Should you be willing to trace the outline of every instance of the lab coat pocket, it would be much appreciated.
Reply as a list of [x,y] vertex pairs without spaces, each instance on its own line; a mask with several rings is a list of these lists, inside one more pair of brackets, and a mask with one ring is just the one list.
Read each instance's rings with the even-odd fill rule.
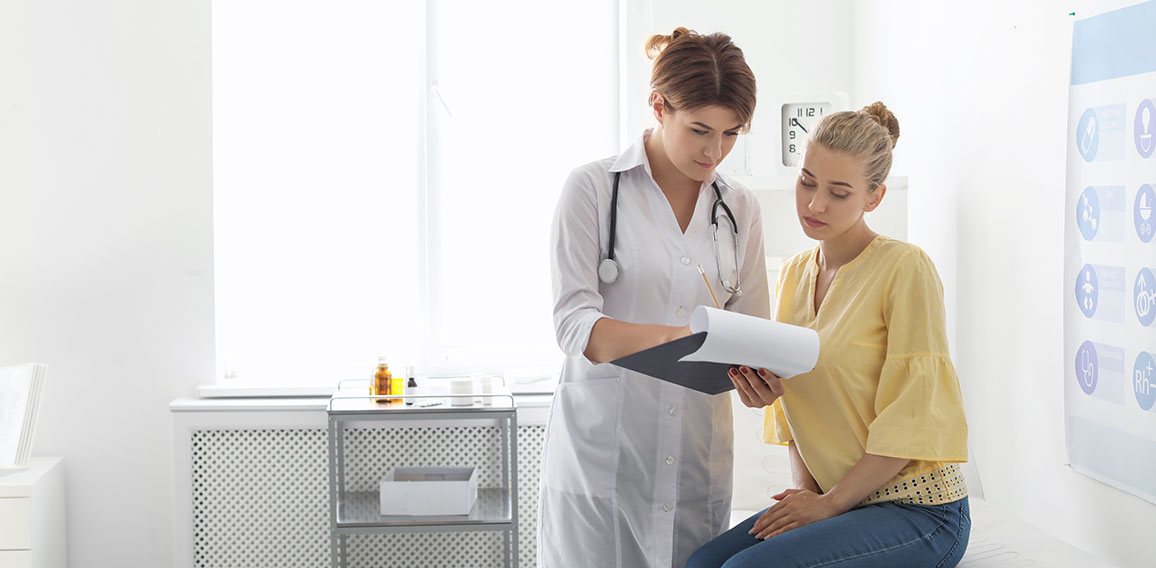
[[546,489],[597,497],[612,497],[615,491],[619,443],[618,439],[622,398],[620,377],[612,377],[560,384],[555,393],[544,457],[543,485]]

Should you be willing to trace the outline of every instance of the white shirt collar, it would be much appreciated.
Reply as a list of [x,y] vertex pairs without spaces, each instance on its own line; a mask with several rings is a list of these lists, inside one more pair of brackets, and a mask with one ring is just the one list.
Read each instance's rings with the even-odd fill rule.
[[[644,168],[647,174],[653,179],[653,174],[645,150],[645,142],[652,133],[654,129],[646,129],[626,150],[619,155],[609,169],[610,173],[625,172],[640,166]],[[716,169],[712,173],[710,178],[704,182],[703,187],[708,187],[713,183],[717,182],[721,191],[729,191],[735,189],[726,176],[720,174]]]

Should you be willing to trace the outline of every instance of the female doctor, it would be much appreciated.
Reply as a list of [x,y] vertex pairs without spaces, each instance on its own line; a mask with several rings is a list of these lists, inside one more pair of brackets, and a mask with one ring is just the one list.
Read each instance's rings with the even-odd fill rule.
[[732,487],[732,417],[730,394],[708,395],[614,366],[609,361],[689,334],[688,320],[696,305],[713,305],[712,292],[725,309],[769,318],[769,299],[759,207],[754,193],[715,171],[748,126],[755,107],[755,80],[740,49],[724,34],[701,35],[680,27],[671,34],[651,36],[645,48],[653,63],[649,104],[656,123],[622,154],[576,168],[568,177],[558,203],[552,228],[552,269],[555,324],[558,342],[567,356],[552,406],[544,448],[538,545],[540,567],[683,567],[692,552],[728,527]]

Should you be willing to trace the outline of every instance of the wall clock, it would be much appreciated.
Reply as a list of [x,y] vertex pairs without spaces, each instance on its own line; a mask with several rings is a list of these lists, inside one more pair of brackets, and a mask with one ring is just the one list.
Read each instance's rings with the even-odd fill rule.
[[781,147],[780,160],[781,166],[792,171],[799,166],[806,144],[818,123],[822,118],[834,112],[845,110],[848,106],[846,94],[833,93],[825,96],[797,97],[782,101],[780,119]]

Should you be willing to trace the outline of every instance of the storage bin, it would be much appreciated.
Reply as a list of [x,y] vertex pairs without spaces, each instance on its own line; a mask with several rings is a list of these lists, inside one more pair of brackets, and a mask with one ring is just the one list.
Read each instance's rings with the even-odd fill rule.
[[477,476],[475,467],[398,467],[390,470],[380,482],[380,507],[382,515],[407,515],[416,516],[445,515],[468,515],[477,498]]

